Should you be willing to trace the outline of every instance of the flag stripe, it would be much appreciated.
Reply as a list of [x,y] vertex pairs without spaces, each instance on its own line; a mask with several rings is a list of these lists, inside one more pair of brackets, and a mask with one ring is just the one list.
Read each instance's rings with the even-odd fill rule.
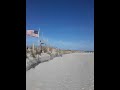
[[26,33],[26,35],[34,37],[39,37],[38,31],[32,30],[27,30]]

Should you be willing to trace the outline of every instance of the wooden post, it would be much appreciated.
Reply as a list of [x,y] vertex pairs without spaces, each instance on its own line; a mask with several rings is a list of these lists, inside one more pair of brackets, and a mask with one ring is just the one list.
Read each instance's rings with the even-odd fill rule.
[[32,49],[33,54],[34,52],[34,44],[33,42]]

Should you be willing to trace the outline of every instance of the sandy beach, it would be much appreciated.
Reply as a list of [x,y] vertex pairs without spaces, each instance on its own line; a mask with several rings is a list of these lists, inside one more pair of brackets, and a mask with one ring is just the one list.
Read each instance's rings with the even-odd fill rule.
[[61,57],[57,57],[52,60],[51,60],[47,62],[41,63],[34,68],[31,69],[26,72],[26,90],[94,90],[94,53],[71,53],[73,54],[68,54],[64,55]]

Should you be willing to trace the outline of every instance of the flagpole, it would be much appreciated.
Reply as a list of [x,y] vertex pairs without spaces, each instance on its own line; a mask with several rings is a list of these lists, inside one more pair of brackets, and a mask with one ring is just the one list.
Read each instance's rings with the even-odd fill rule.
[[40,42],[39,44],[40,40],[40,29],[39,27],[38,36],[38,48],[39,46]]
[[42,34],[42,40],[44,43],[43,38],[43,32],[41,32]]
[[[39,27],[38,34],[38,51],[39,51],[40,39],[40,29]],[[38,55],[38,61],[39,59],[39,53]]]

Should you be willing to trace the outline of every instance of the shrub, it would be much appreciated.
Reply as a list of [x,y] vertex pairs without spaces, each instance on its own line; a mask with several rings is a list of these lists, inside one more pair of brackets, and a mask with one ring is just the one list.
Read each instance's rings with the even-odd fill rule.
[[42,53],[41,49],[37,49],[36,52],[36,54],[40,54],[39,55]]
[[26,53],[29,53],[31,51],[28,49],[26,49]]
[[46,53],[49,54],[51,57],[52,55],[52,53],[48,52]]
[[34,52],[32,52],[31,55],[33,58],[36,58],[36,56]]
[[43,46],[42,49],[46,54],[47,52],[47,47]]

